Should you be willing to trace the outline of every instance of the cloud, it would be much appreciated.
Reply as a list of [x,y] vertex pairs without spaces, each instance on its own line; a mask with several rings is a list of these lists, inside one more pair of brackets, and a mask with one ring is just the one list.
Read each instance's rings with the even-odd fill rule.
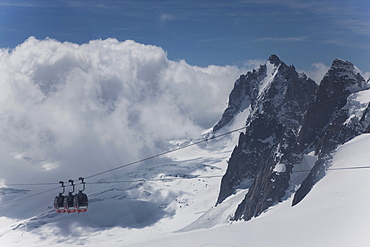
[[324,76],[326,74],[330,67],[320,62],[316,62],[318,63],[314,63],[311,65],[311,69],[304,71],[303,71],[308,77],[312,79],[318,84],[320,83]]
[[261,65],[266,63],[266,60],[253,59],[249,59],[249,60],[243,62],[243,68],[244,66],[247,70],[258,69],[260,66]]
[[302,42],[307,40],[308,38],[308,36],[301,36],[297,37],[266,37],[257,39],[253,42],[270,42],[285,43]]
[[165,22],[170,21],[177,19],[174,15],[168,14],[161,14],[160,17],[161,22]]
[[367,72],[363,73],[363,75],[364,79],[368,81],[369,83],[370,81],[370,72]]
[[361,71],[358,67],[355,66],[355,67],[357,70],[363,77],[366,81],[370,82],[370,72],[365,72]]
[[283,6],[290,9],[304,10],[310,13],[317,15],[337,15],[340,8],[336,3],[335,1],[324,1],[326,2],[315,0],[311,1],[297,0],[241,0],[242,3],[247,4],[270,5],[268,6],[278,5]]
[[0,50],[0,141],[0,165],[1,169],[0,180],[5,183],[16,182],[56,181],[81,176],[86,176],[167,150],[170,139],[190,139],[200,135],[203,130],[211,127],[221,116],[234,82],[242,72],[239,68],[231,66],[209,66],[205,68],[190,65],[183,61],[171,61],[164,50],[158,46],[140,44],[129,40],[121,42],[114,39],[94,40],[86,44],[62,43],[51,39],[39,40],[31,37],[13,50]]
[[40,0],[36,0],[31,2],[29,1],[19,0],[21,1],[14,1],[4,0],[0,2],[0,6],[9,7],[21,7],[38,8],[42,7],[47,8],[54,8],[60,6],[60,2],[48,2]]
[[348,19],[342,20],[340,19],[336,20],[337,24],[347,30],[351,31],[352,33],[356,33],[361,35],[370,36],[369,32],[370,26],[370,22],[367,17],[363,19]]
[[323,43],[334,44],[338,46],[345,47],[349,47],[360,48],[365,50],[369,50],[370,49],[370,45],[366,41],[351,39],[353,40],[349,39],[337,38],[339,39],[331,39],[323,40]]

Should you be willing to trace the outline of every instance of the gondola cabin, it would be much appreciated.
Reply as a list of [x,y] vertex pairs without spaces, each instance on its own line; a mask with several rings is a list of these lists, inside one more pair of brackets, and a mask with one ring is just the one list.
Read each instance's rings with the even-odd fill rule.
[[64,207],[67,213],[73,213],[77,211],[74,205],[74,194],[73,196],[74,188],[75,184],[74,186],[73,180],[70,179],[69,182],[70,182],[72,187],[72,191],[68,193],[68,194],[64,199]]
[[82,212],[86,212],[88,208],[88,199],[87,195],[82,192],[85,190],[85,185],[84,178],[80,177],[79,180],[81,180],[81,184],[83,185],[83,189],[78,192],[77,194],[73,195],[74,189],[75,184],[74,186],[73,180],[69,180],[73,189],[73,190],[69,192],[67,196],[64,196],[65,189],[64,182],[60,181],[63,192],[56,196],[54,200],[54,209],[55,209],[57,213],[61,213],[65,212],[70,213],[78,212],[78,213]]
[[85,185],[84,178],[80,177],[79,180],[81,180],[81,184],[83,185],[83,189],[78,191],[80,192],[79,193],[75,195],[74,200],[74,205],[78,213],[79,212],[86,212],[88,207],[88,199],[87,195],[82,192],[85,190]]
[[62,213],[66,212],[64,205],[64,202],[65,196],[61,195],[63,194],[61,192],[59,195],[55,197],[54,202],[54,209],[55,209],[57,213]]
[[82,191],[78,191],[80,192],[74,196],[74,205],[78,213],[79,212],[86,212],[88,207],[88,198],[86,194],[82,193]]
[[72,192],[69,192],[68,196],[65,196],[64,200],[64,204],[65,212],[69,213],[73,213],[77,211],[74,205],[74,194],[73,196]]
[[64,181],[60,181],[61,186],[63,189],[63,190],[59,195],[55,197],[54,202],[54,209],[55,209],[57,213],[62,213],[66,212],[64,205],[64,202],[65,196],[63,195],[65,191]]

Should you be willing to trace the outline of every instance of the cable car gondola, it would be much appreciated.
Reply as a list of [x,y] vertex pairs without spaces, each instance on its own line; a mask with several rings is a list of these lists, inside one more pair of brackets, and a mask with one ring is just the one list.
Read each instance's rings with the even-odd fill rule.
[[73,196],[74,188],[75,184],[74,186],[73,180],[70,179],[69,182],[70,182],[72,187],[73,187],[72,192],[69,192],[67,196],[64,197],[64,207],[66,212],[69,213],[73,213],[77,211],[74,205],[74,194]]
[[88,207],[88,199],[87,195],[82,192],[85,190],[85,185],[84,178],[80,177],[79,180],[81,180],[81,184],[83,184],[83,189],[81,190],[79,190],[78,195],[77,193],[74,197],[74,206],[78,213],[79,212],[86,212]]
[[60,181],[61,187],[63,188],[63,192],[61,193],[59,193],[59,195],[55,197],[54,202],[54,209],[55,209],[57,213],[62,213],[66,212],[64,205],[64,202],[65,196],[63,195],[65,191],[64,181]]

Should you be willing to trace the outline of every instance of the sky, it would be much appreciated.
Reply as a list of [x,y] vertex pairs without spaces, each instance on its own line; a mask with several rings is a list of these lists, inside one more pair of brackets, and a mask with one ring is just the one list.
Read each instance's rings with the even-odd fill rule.
[[318,62],[329,66],[336,57],[353,62],[364,73],[370,71],[370,2],[366,0],[314,0],[310,1],[300,0],[234,0],[230,1],[218,0],[164,0],[160,1],[144,0],[76,0],[72,1],[62,0],[49,1],[43,0],[0,0],[0,47],[13,48],[25,41],[29,36],[34,36],[38,39],[52,38],[62,42],[66,41],[81,44],[97,39],[115,38],[120,41],[133,40],[139,43],[159,46],[165,50],[171,60],[183,59],[190,64],[204,67],[212,64],[245,66],[255,61],[265,61],[272,54],[276,54],[287,64],[293,64],[300,70],[314,69]]

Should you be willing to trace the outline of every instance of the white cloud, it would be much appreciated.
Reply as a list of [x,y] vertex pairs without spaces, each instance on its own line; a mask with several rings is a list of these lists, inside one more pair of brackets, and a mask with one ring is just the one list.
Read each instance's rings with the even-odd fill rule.
[[370,72],[366,72],[362,74],[364,75],[363,76],[366,81],[369,81],[370,79]]
[[85,176],[143,158],[151,154],[166,150],[168,141],[175,138],[189,139],[200,134],[203,129],[211,127],[221,116],[234,82],[242,72],[239,68],[231,66],[211,66],[204,68],[189,65],[184,61],[169,61],[166,53],[161,47],[140,44],[129,40],[122,42],[112,39],[91,41],[87,44],[79,45],[67,42],[63,43],[50,39],[40,40],[31,37],[13,50],[0,50],[0,138],[0,163],[1,171],[0,178],[7,182],[44,181],[57,181],[72,177]]
[[310,70],[304,71],[305,75],[306,73],[308,77],[312,79],[318,84],[320,83],[324,76],[327,72],[329,70],[330,66],[328,66],[320,62],[316,62],[318,63],[313,63]]
[[243,64],[243,65],[247,70],[258,69],[261,65],[266,63],[266,60],[251,59],[246,61]]
[[165,13],[166,14],[161,14],[160,16],[160,20],[163,22],[175,20],[177,18],[173,15],[169,14]]
[[370,72],[365,72],[361,71],[358,67],[355,66],[355,68],[357,71],[357,72],[361,74],[366,81],[370,80]]
[[253,42],[268,42],[285,43],[302,42],[307,40],[308,38],[308,36],[301,36],[297,37],[266,37],[257,39]]

